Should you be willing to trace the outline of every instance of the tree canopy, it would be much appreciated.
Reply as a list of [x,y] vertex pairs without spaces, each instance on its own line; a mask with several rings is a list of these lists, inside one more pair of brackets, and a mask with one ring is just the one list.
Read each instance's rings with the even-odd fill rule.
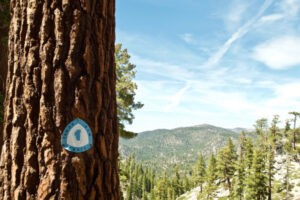
[[122,44],[117,44],[115,47],[115,52],[116,70],[117,80],[116,84],[117,98],[118,113],[119,125],[120,136],[124,138],[131,138],[136,136],[136,133],[131,132],[125,130],[125,123],[132,124],[134,118],[133,111],[142,108],[143,104],[140,102],[136,102],[135,99],[137,84],[132,80],[135,78],[136,70],[135,72],[136,65],[129,62],[130,56],[128,53],[126,48],[122,50]]

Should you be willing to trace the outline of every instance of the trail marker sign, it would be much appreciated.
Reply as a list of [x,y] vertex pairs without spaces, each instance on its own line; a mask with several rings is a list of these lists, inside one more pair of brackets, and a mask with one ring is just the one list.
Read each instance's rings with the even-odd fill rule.
[[82,120],[78,118],[76,118],[76,119],[69,123],[65,129],[64,129],[61,140],[62,144],[62,147],[69,151],[74,152],[82,152],[86,151],[91,148],[93,143],[92,138],[92,133],[90,128],[88,124]]

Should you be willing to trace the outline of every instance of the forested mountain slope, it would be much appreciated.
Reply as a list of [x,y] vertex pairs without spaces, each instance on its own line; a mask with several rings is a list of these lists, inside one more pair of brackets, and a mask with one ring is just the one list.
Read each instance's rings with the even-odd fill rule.
[[[122,156],[127,158],[130,153],[134,153],[136,160],[142,161],[144,165],[147,165],[159,170],[173,168],[176,164],[181,170],[188,169],[191,164],[194,164],[201,151],[206,158],[212,152],[216,153],[221,147],[225,146],[228,138],[231,137],[234,143],[236,143],[240,135],[240,131],[244,130],[239,127],[238,131],[218,127],[206,124],[195,126],[178,128],[169,130],[165,129],[154,130],[140,133],[137,137],[129,140],[120,138],[120,143],[119,150]],[[247,134],[254,137],[254,134],[248,132]]]
[[[280,200],[285,199],[286,193],[285,188],[285,184],[284,180],[286,179],[287,167],[288,165],[289,174],[290,190],[292,190],[288,193],[292,196],[289,200],[299,200],[300,198],[300,163],[293,160],[289,160],[287,156],[288,155],[280,154],[276,154],[275,158],[274,169],[273,189],[272,193],[272,199],[276,200]],[[200,199],[201,200],[202,199],[198,197],[200,190],[200,186],[194,188],[177,198],[177,200],[196,200]],[[215,199],[227,199],[229,194],[229,191],[225,189],[226,188],[220,186],[217,190]],[[215,182],[219,182],[218,180]]]

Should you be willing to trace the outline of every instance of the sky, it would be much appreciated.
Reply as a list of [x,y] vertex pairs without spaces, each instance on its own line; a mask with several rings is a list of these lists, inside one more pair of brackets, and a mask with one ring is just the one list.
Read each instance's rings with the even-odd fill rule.
[[116,0],[116,43],[122,43],[131,56],[130,62],[136,65],[136,76],[134,80],[138,86],[136,93],[136,101],[144,102],[144,108],[134,111],[135,119],[131,125],[126,125],[126,129],[137,132],[162,128],[168,129],[203,124],[210,124],[226,128],[242,127],[251,129],[257,119],[267,118],[270,122],[275,114],[279,115],[283,125],[286,119],[292,118],[287,112],[300,110],[300,0],[208,0],[204,1],[194,0]]

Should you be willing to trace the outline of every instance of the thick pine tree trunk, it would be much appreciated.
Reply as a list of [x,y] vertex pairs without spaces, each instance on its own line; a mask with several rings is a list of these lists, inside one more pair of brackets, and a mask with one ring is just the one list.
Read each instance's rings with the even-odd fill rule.
[[[21,199],[35,199],[42,200],[53,199],[80,200],[99,199],[108,200],[119,199],[118,161],[118,133],[116,107],[114,52],[115,28],[115,0],[109,0],[15,0],[11,0],[11,23],[9,33],[9,42],[8,69],[5,106],[4,140],[0,162],[0,199],[6,200]],[[63,149],[61,145],[61,134],[68,123],[77,117],[81,118],[89,124],[93,133],[93,147],[88,151],[81,153],[73,153]]]

